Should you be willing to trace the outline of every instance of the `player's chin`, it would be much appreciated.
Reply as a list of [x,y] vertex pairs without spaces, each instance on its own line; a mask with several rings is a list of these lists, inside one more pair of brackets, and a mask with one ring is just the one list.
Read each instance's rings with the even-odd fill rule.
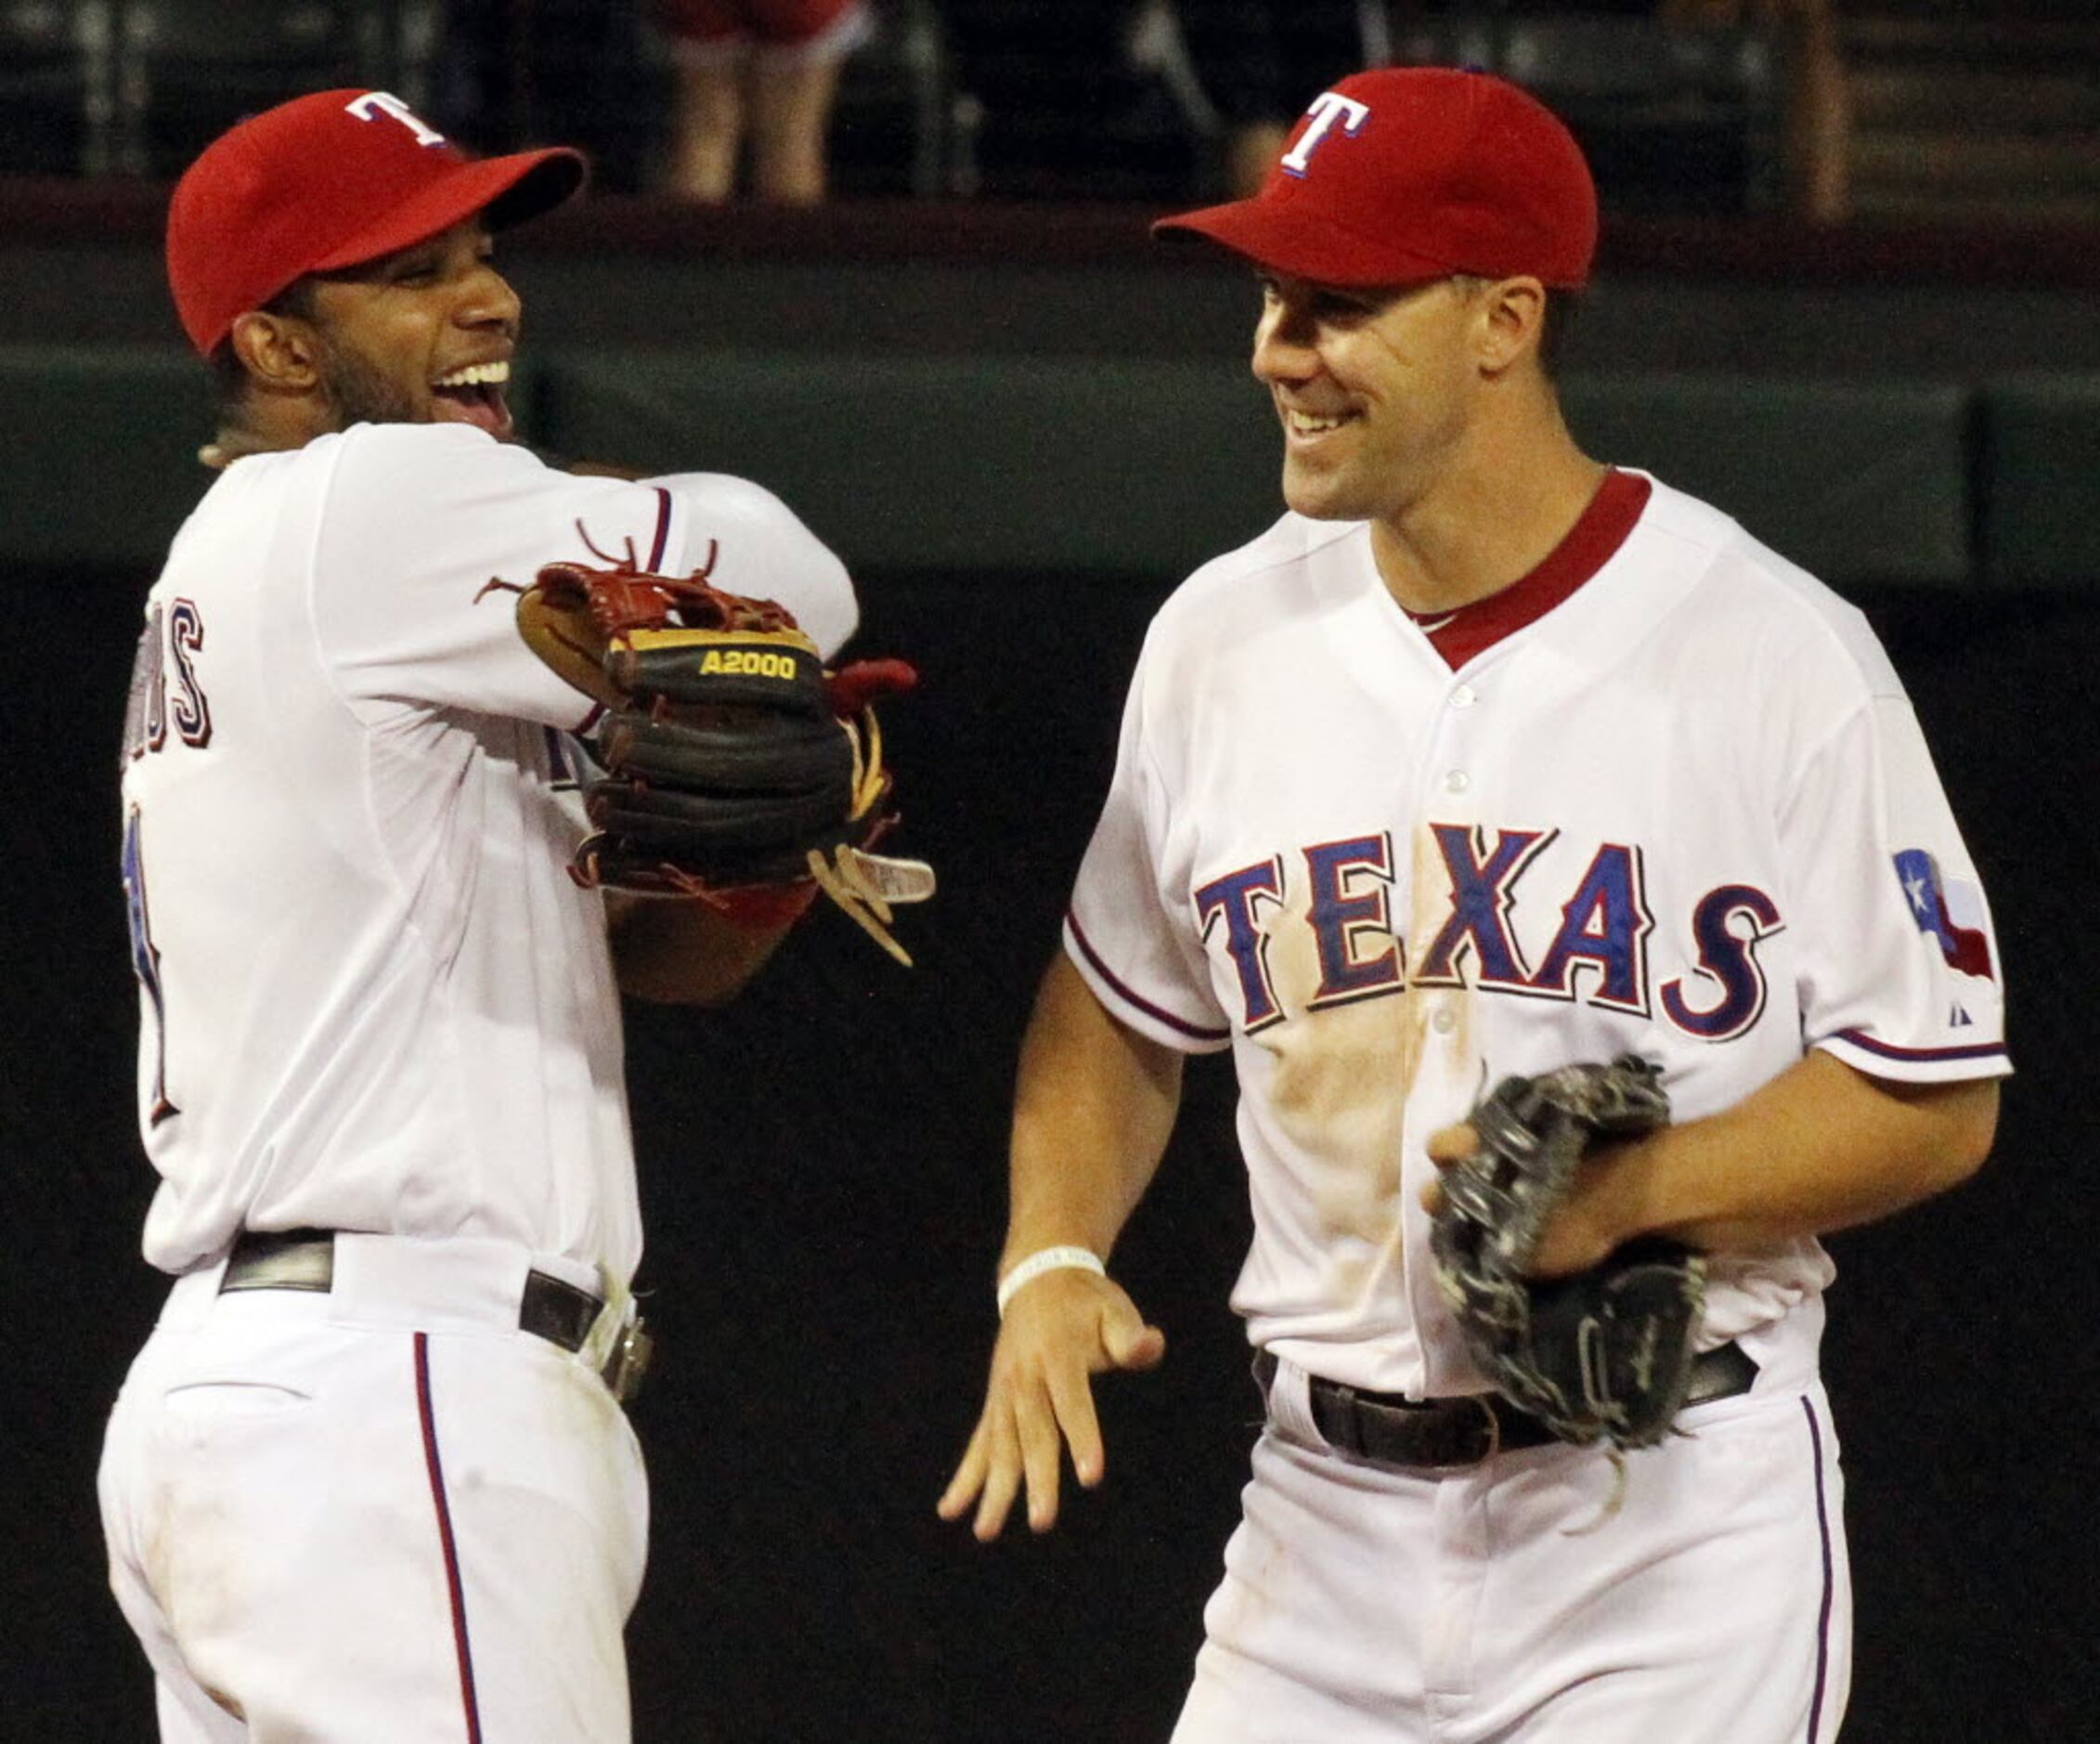
[[1346,520],[1367,518],[1354,493],[1328,469],[1312,467],[1296,457],[1287,455],[1283,467],[1282,492],[1287,506],[1296,514],[1316,520]]

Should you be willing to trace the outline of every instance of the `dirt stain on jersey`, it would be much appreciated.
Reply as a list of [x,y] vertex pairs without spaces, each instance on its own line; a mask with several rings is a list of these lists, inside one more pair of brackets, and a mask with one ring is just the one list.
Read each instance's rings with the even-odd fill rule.
[[[1432,1061],[1432,1079],[1445,1086],[1474,1075],[1471,996],[1465,989],[1416,987],[1409,977],[1450,916],[1450,877],[1435,839],[1425,827],[1412,832],[1405,876],[1389,895],[1404,979],[1401,987],[1369,997],[1319,1007],[1321,967],[1303,893],[1290,902],[1289,920],[1268,929],[1271,987],[1288,1017],[1252,1037],[1273,1059],[1268,1104],[1280,1140],[1301,1160],[1336,1299],[1352,1299],[1368,1291],[1398,1262],[1402,1227],[1405,1160],[1430,1136],[1421,1113],[1411,1127],[1408,1110]],[[1373,957],[1377,941],[1360,934],[1355,950],[1359,960]],[[1462,1109],[1438,1110],[1432,1125],[1459,1117]]]
[[1328,1261],[1336,1270],[1330,1284],[1342,1300],[1359,1295],[1397,1247],[1402,1139],[1406,1099],[1420,1052],[1421,1024],[1412,996],[1401,991],[1315,1009],[1321,978],[1316,947],[1302,914],[1271,932],[1270,971],[1278,1000],[1292,1016],[1253,1038],[1273,1056],[1268,1106],[1280,1139],[1300,1161]]

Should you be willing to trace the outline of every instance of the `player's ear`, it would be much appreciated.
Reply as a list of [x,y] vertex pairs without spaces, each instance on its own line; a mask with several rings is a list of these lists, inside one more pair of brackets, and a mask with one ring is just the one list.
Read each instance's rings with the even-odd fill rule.
[[311,325],[298,317],[266,311],[251,311],[237,317],[227,336],[239,361],[259,385],[281,390],[301,391],[313,387],[320,380],[320,351],[318,336]]
[[1501,374],[1523,357],[1536,351],[1543,328],[1548,292],[1540,280],[1528,275],[1491,281],[1482,288],[1476,309],[1476,353],[1482,369],[1488,373]]

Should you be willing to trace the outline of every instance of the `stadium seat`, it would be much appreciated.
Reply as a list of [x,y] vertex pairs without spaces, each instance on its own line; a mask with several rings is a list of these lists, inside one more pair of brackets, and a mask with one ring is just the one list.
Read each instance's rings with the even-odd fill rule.
[[1773,36],[1762,27],[1692,29],[1672,27],[1650,17],[1515,11],[1485,7],[1426,16],[1394,17],[1389,53],[1406,64],[1470,66],[1497,73],[1533,92],[1561,114],[1588,151],[1605,204],[1620,211],[1745,212],[1769,209],[1780,197],[1777,140],[1782,98],[1780,57]]
[[0,0],[0,174],[104,175],[115,166],[114,109],[114,7],[111,0]]
[[354,84],[396,90],[411,102],[420,99],[415,74],[431,39],[438,0],[120,0],[115,44],[118,166],[136,175],[174,176],[213,137],[245,115],[305,91]]

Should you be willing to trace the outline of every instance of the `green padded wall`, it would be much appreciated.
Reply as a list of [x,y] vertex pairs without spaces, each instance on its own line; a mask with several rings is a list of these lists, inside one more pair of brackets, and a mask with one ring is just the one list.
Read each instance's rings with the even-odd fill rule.
[[538,438],[571,456],[666,469],[738,471],[772,488],[854,566],[1096,571],[1173,576],[1258,532],[1280,512],[1277,439],[1264,397],[1242,369],[1202,361],[1092,361],[980,357],[925,358],[638,352],[544,358]]
[[208,372],[197,358],[171,348],[0,346],[0,391],[19,435],[0,501],[0,556],[16,561],[157,563],[169,540],[210,481],[194,454],[211,432],[212,390]]
[[[1178,573],[1260,530],[1278,510],[1278,439],[1260,391],[1232,364],[971,358],[889,359],[632,354],[548,359],[543,436],[554,446],[596,458],[637,453],[641,464],[745,470],[780,491],[854,563]],[[1830,383],[1655,374],[1574,377],[1564,390],[1572,424],[1599,456],[1646,468],[1737,515],[1759,537],[1834,583],[1892,579],[1960,585],[1971,578],[1967,389],[1908,383]]]
[[1642,468],[1730,513],[1764,542],[1832,584],[1889,580],[1962,585],[1972,579],[1968,447],[1973,395],[1961,385],[1902,382],[1776,380],[1752,377],[1618,373],[1570,378],[1562,394],[1569,423],[1589,451],[1601,458]]
[[[516,376],[512,397],[528,436],[563,455],[655,469],[736,471],[775,489],[856,567],[1119,574],[1169,579],[1260,531],[1280,510],[1278,438],[1264,396],[1237,361],[634,351],[541,354]],[[1889,580],[1960,585],[1976,578],[1970,472],[1976,393],[1961,385],[1667,374],[1594,374],[1571,377],[1563,394],[1575,433],[1601,457],[1644,467],[1734,514],[1756,535],[1835,585]],[[0,346],[0,381],[26,439],[0,505],[0,554],[20,561],[152,563],[207,481],[192,457],[209,427],[210,384],[200,364],[171,348]],[[1994,395],[1988,420],[1992,575],[2007,580],[2100,578],[2100,518],[2080,505],[2100,499],[2100,381],[2015,383]]]
[[2100,375],[2010,377],[1992,384],[1987,395],[1982,491],[1985,511],[1981,571],[1992,583],[2100,586]]

